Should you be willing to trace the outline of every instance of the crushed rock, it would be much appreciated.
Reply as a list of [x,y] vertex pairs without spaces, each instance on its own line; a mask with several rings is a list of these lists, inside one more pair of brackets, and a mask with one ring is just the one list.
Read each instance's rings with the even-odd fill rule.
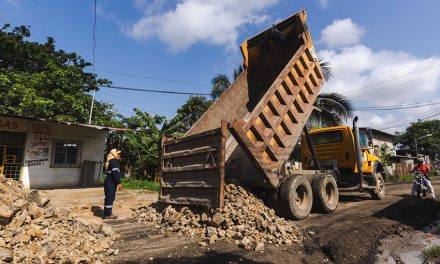
[[92,216],[80,216],[73,210],[58,209],[51,206],[48,199],[41,199],[37,190],[25,191],[21,183],[6,179],[0,174],[0,263],[102,263],[105,255],[117,255],[119,251],[110,248],[115,238],[110,226],[103,222],[100,218]]
[[266,243],[278,246],[282,244],[290,245],[293,243],[301,243],[304,237],[293,221],[287,220],[276,215],[274,210],[268,207],[259,199],[242,187],[234,184],[227,184],[225,187],[225,199],[224,206],[220,209],[210,209],[202,207],[175,205],[171,205],[160,203],[156,203],[149,206],[135,209],[131,217],[141,223],[155,224],[156,228],[162,233],[168,235],[176,234],[193,238],[201,238],[199,245],[206,246],[207,243],[212,244],[218,241],[223,241],[233,243],[240,247],[247,249],[252,249],[262,252]]

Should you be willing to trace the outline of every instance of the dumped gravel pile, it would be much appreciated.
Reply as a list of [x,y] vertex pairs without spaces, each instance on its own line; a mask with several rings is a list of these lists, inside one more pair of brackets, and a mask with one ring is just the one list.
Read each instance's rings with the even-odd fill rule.
[[18,182],[6,180],[0,176],[0,263],[10,262],[17,263],[100,263],[105,254],[118,254],[110,247],[113,242],[111,227],[103,222],[100,218],[79,216],[74,212],[51,207],[48,199],[40,199],[38,191],[25,191]]
[[241,187],[233,184],[229,184],[225,186],[225,204],[222,209],[217,209],[205,210],[201,208],[197,208],[182,206],[175,206],[165,205],[158,203],[151,206],[137,209],[132,216],[140,222],[152,222],[157,224],[157,228],[163,233],[168,234],[176,233],[190,237],[198,237],[203,239],[199,244],[205,247],[207,243],[212,244],[218,241],[223,241],[232,242],[243,248],[259,251],[264,251],[264,245],[267,243],[276,245],[298,243],[302,242],[302,235],[296,226],[292,221],[288,221],[275,215],[274,210],[265,206],[262,201]]

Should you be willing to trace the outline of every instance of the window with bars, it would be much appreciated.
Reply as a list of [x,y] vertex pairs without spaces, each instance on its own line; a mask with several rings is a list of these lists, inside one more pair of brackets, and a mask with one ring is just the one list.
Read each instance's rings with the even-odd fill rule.
[[59,140],[54,140],[53,145],[52,157],[51,162],[51,167],[58,168],[76,168],[80,167],[81,142],[77,141]]

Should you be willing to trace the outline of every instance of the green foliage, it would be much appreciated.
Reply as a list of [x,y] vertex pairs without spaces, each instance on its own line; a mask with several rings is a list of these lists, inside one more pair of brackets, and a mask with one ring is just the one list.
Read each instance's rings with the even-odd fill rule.
[[324,79],[327,81],[332,78],[333,74],[333,69],[330,63],[331,62],[325,61],[325,59],[324,58],[320,58],[319,61],[321,68],[322,71],[324,76]]
[[414,175],[408,174],[410,175],[402,175],[399,180],[399,182],[410,182],[414,181]]
[[432,260],[440,257],[440,245],[432,245],[432,246],[425,248],[422,252],[426,259]]
[[[49,37],[45,43],[31,42],[25,39],[31,35],[28,27],[22,26],[13,28],[8,23],[0,29],[0,102],[0,113],[27,116],[31,116],[62,121],[86,123],[88,119],[91,96],[87,93],[101,85],[111,84],[108,80],[95,78],[98,76],[85,71],[91,64],[75,53],[69,53],[62,50],[55,50],[55,40]],[[106,125],[114,125],[118,122],[113,118],[120,116],[113,110],[112,105],[96,102],[95,113],[93,120],[95,124]]]
[[213,78],[211,82],[212,84],[211,94],[211,98],[214,100],[218,99],[223,93],[231,84],[228,77],[224,74],[218,74]]
[[178,115],[180,115],[180,121],[182,125],[180,132],[184,133],[190,129],[194,124],[209,108],[213,103],[213,101],[209,100],[204,96],[191,96],[185,104],[180,107],[177,111]]
[[[123,163],[131,165],[133,175],[139,179],[146,179],[155,175],[158,170],[160,162],[161,142],[163,137],[183,136],[180,132],[182,129],[181,116],[179,115],[168,121],[165,116],[154,115],[154,116],[136,109],[134,109],[136,115],[126,119],[124,121],[129,128],[134,129],[134,132],[125,133],[122,142]],[[118,143],[122,140],[116,134],[113,137],[114,142]],[[113,146],[107,146],[110,148]]]
[[122,184],[124,189],[141,190],[147,190],[155,192],[158,192],[160,188],[160,183],[158,182],[142,180],[124,179],[122,179]]
[[322,127],[326,127],[337,126],[341,125],[349,118],[353,117],[353,107],[348,99],[344,96],[337,93],[322,93],[317,96],[317,98],[315,102],[315,106],[320,109],[320,111],[314,110],[311,115],[308,122],[310,127],[317,128]]
[[383,165],[388,166],[392,165],[393,161],[392,160],[393,153],[392,153],[390,148],[387,144],[383,143],[379,148],[379,158],[380,158]]
[[420,120],[408,126],[404,132],[396,132],[396,142],[401,149],[406,150],[411,153],[415,156],[416,153],[415,148],[415,139],[422,137],[428,134],[433,134],[429,137],[425,137],[421,139],[417,140],[418,152],[420,154],[428,155],[432,158],[436,159],[440,158],[439,156],[440,150],[440,120],[427,120],[425,121]]
[[234,80],[236,80],[240,74],[244,71],[244,69],[242,65],[238,66],[235,70],[234,68],[233,73]]

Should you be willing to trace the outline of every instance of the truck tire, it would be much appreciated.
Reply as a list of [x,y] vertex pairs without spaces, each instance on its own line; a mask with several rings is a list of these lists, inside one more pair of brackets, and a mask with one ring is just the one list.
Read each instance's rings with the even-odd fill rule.
[[376,180],[376,188],[371,190],[370,189],[370,194],[374,200],[381,200],[385,198],[385,183],[381,173],[380,172],[376,172],[376,170],[374,170],[373,178],[374,176]]
[[314,206],[315,210],[322,213],[330,213],[335,211],[338,206],[339,198],[338,187],[335,178],[331,175],[327,174],[318,175],[313,181],[312,186],[314,200],[313,198]]
[[313,199],[312,188],[306,176],[300,175],[296,175],[291,177],[281,184],[280,189],[280,202],[284,215],[288,218],[296,220],[301,220],[306,218],[310,214],[312,207],[313,203]]

